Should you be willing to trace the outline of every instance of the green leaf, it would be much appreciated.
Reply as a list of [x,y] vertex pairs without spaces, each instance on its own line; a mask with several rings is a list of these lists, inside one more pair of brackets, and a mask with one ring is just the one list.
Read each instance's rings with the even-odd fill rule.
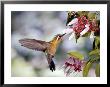
[[89,62],[88,60],[84,66],[83,71],[83,77],[87,77],[90,69],[92,66],[92,64],[99,58],[91,58],[93,59],[89,59]]
[[95,38],[95,49],[99,49],[100,45],[100,38],[101,37],[97,36]]
[[100,63],[96,64],[95,72],[97,78],[98,77],[100,76],[100,64],[98,64]]
[[88,13],[88,19],[92,20],[95,19],[96,19],[96,13]]
[[72,57],[82,60],[84,59],[84,56],[80,53],[76,51],[73,51],[66,53]]
[[84,16],[88,15],[89,11],[79,11],[77,13],[81,16],[83,16],[86,15]]
[[89,56],[95,55],[99,56],[100,54],[100,50],[98,49],[94,49],[96,50],[91,50],[93,51],[89,52]]
[[82,36],[82,37],[86,37],[90,36],[91,32],[88,32],[83,35]]
[[90,69],[93,63],[93,62],[88,61],[84,66],[83,71],[83,77],[87,77]]
[[98,55],[94,55],[96,56],[88,56],[90,57],[92,62],[96,62],[95,61],[97,62],[100,61],[100,56]]

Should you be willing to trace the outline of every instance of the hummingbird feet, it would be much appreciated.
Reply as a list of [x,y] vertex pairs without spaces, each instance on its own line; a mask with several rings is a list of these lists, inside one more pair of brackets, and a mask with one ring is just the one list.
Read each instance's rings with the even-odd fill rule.
[[55,65],[53,61],[52,59],[49,65],[50,69],[52,72],[55,71]]

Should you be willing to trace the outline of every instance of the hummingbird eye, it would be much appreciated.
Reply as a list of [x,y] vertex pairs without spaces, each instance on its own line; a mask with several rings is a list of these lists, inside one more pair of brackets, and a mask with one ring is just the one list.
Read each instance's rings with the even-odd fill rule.
[[61,37],[62,36],[58,36],[57,39],[59,40]]
[[60,35],[59,38],[61,37]]

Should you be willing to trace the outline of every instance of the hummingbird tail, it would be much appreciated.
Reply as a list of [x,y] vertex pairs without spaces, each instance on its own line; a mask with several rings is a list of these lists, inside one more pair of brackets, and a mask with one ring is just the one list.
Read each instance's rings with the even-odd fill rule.
[[55,65],[52,59],[51,60],[51,61],[49,65],[50,69],[52,72],[55,71],[56,67],[55,69]]
[[55,71],[56,67],[55,69],[55,64],[53,60],[51,59],[55,56],[48,54],[47,55],[47,59],[49,66],[49,67],[52,72]]

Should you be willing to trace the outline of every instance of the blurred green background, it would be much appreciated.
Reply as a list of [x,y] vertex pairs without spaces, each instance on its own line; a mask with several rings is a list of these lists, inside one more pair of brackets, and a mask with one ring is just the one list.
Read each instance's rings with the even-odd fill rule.
[[[42,52],[31,50],[21,46],[19,42],[18,41],[19,39],[28,38],[43,40],[48,41],[52,40],[53,36],[57,34],[62,33],[63,30],[67,28],[66,24],[67,18],[67,12],[59,11],[20,11],[12,11],[11,14],[11,23],[12,31],[11,38],[12,36],[11,45],[11,75],[15,77],[23,76],[27,76],[27,77],[31,76],[38,77],[54,77],[65,76],[64,71],[59,69],[63,64],[65,59],[69,57],[68,56],[66,53],[69,51],[76,50],[80,52],[85,55],[85,61],[88,57],[87,58],[87,54],[92,48],[92,42],[93,40],[88,39],[90,38],[82,38],[78,39],[78,41],[77,45],[74,39],[68,41],[69,35],[66,35],[63,39],[58,48],[54,59],[56,66],[56,71],[52,72],[49,70],[48,65],[45,54]],[[90,76],[94,76],[94,73],[90,73],[89,77]],[[79,76],[82,76],[82,72],[81,73],[80,71]],[[93,72],[93,71],[94,70],[90,71]]]

